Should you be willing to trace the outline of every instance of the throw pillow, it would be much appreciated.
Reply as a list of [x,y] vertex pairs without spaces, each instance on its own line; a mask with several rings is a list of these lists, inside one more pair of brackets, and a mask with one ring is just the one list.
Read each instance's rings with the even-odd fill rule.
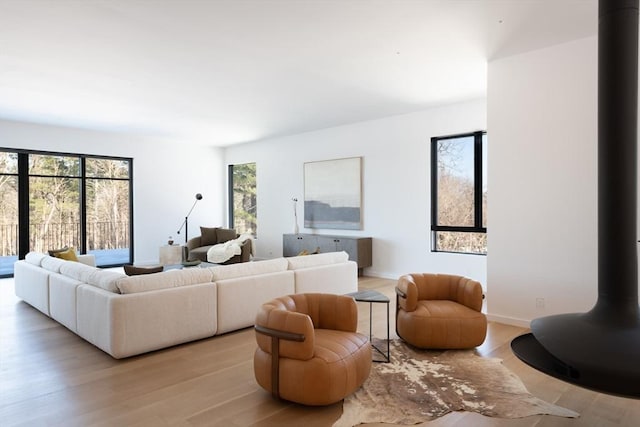
[[215,245],[217,242],[217,235],[216,230],[218,229],[217,227],[213,228],[204,227],[200,227],[201,231],[201,246],[206,246]]
[[164,271],[163,270],[163,266],[149,267],[138,267],[131,265],[123,265],[124,271],[127,276],[133,276],[135,275],[150,274]]
[[47,251],[50,256],[55,256],[56,253],[58,253],[66,251],[70,248],[66,246],[60,249],[52,249]]
[[49,255],[61,259],[71,261],[78,261],[76,253],[73,247],[65,247],[61,249],[50,250],[48,251]]
[[237,238],[237,234],[235,229],[218,228],[216,232],[217,236],[217,243],[224,243],[230,240],[233,240]]

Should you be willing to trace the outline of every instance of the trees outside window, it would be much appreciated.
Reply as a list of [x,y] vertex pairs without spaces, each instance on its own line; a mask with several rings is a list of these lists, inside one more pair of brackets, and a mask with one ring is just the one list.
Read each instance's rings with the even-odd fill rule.
[[249,233],[256,236],[257,232],[257,204],[256,163],[245,163],[247,164],[230,165],[228,170],[229,190],[229,219],[230,227],[235,228],[238,233]]
[[29,194],[29,251],[45,252],[50,249],[68,246],[79,249],[81,240],[80,229],[80,161],[78,157],[31,154],[28,156],[29,172],[28,190]]
[[472,133],[431,138],[431,216],[432,250],[436,251],[481,254],[487,254],[486,224],[487,216],[487,181],[486,177],[487,143],[486,132],[480,131]]
[[46,252],[47,250],[71,246],[81,253],[94,253],[98,266],[112,266],[130,263],[132,259],[131,188],[131,159],[111,158],[83,155],[34,152],[0,149],[0,276],[13,275],[13,261],[31,251]]
[[85,162],[86,226],[86,247],[88,253],[93,253],[103,264],[120,264],[129,258],[130,238],[132,234],[131,226],[131,200],[130,161],[125,159],[93,158],[87,158]]

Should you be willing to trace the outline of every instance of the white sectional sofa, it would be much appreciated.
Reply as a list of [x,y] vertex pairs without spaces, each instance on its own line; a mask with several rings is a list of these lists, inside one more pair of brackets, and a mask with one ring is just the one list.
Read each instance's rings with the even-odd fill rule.
[[80,262],[66,261],[43,254],[31,252],[24,260],[16,261],[14,269],[15,294],[23,300],[115,358],[123,358],[252,326],[259,307],[265,302],[283,295],[314,292],[343,294],[357,291],[357,263],[348,260],[348,253],[340,252],[268,260],[204,268],[195,267],[130,277],[118,272],[92,267],[92,256],[79,256]]

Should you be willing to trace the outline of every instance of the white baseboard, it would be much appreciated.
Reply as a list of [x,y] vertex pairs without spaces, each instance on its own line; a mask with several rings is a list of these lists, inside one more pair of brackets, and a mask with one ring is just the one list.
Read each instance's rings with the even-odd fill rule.
[[382,278],[387,279],[396,280],[401,276],[396,274],[372,270],[371,268],[365,268],[363,273],[364,276]]
[[530,328],[530,321],[528,320],[497,315],[487,314],[487,317],[489,321],[515,326],[526,328]]

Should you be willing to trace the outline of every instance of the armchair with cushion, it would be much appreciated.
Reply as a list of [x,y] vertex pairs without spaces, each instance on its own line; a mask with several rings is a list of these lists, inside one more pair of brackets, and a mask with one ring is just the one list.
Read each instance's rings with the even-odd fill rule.
[[371,347],[367,336],[357,333],[357,307],[354,299],[348,296],[331,294],[296,294],[279,298],[263,304],[256,317],[256,338],[258,345],[254,355],[254,374],[259,385],[272,393],[274,397],[307,405],[327,405],[340,401],[359,388],[368,377],[371,366]]
[[[238,238],[239,236],[234,229],[221,228],[217,227],[212,228],[206,227],[200,227],[201,231],[201,235],[188,240],[185,246],[185,255],[184,259],[187,261],[195,261],[199,260],[204,262],[208,262],[207,255],[209,249],[215,245],[227,242]],[[226,261],[219,264],[230,264],[244,262],[249,262],[252,251],[252,241],[248,239],[240,243],[241,254],[232,257]]]
[[480,283],[465,277],[443,274],[415,273],[401,276],[396,287],[397,300],[396,309],[396,333],[408,343],[420,348],[439,349],[454,349],[471,348],[481,345],[485,340],[487,328],[486,316],[482,312],[483,292]]

